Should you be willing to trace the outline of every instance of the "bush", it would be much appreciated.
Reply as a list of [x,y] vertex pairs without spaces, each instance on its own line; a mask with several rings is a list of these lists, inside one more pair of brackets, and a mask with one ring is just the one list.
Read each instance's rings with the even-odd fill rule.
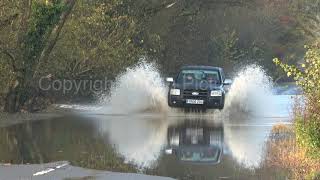
[[279,66],[286,72],[288,77],[293,77],[297,84],[303,89],[304,95],[306,98],[306,108],[305,115],[311,116],[318,120],[320,119],[320,49],[318,45],[310,46],[311,47],[306,46],[307,50],[305,57],[305,64],[301,64],[301,68],[294,65],[290,65],[283,63],[277,58],[273,60],[275,64]]
[[320,161],[310,156],[307,149],[298,145],[297,141],[291,135],[295,134],[295,133],[292,127],[287,125],[280,124],[274,126],[271,131],[269,138],[266,145],[266,155],[265,162],[267,167],[280,169],[284,170],[288,170],[289,174],[287,179],[293,179],[300,180],[302,179],[313,180],[317,178],[320,171]]
[[287,73],[288,77],[292,77],[296,81],[297,85],[301,87],[303,91],[304,95],[304,103],[296,113],[295,115],[296,117],[295,125],[297,140],[299,145],[307,148],[311,154],[316,156],[320,158],[319,154],[320,146],[320,50],[319,45],[314,45],[312,46],[306,46],[307,50],[305,56],[305,64],[302,64],[298,67],[294,65],[290,65],[283,63],[278,59],[274,59],[274,63],[279,66]]
[[320,122],[315,120],[311,120],[305,121],[304,122],[302,118],[297,118],[295,122],[295,126],[296,136],[297,141],[300,146],[307,147],[308,150],[310,155],[316,158],[320,158]]
[[306,177],[306,179],[311,180],[319,180],[320,178],[320,172],[314,172],[312,173]]

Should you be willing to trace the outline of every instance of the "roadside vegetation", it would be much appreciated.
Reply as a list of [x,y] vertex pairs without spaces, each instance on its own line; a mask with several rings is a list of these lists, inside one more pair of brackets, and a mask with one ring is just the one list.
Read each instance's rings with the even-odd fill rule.
[[274,59],[274,62],[286,72],[288,77],[292,77],[296,81],[297,85],[301,87],[303,91],[303,97],[298,98],[294,111],[294,129],[289,130],[296,135],[293,139],[276,141],[270,145],[274,152],[270,157],[274,157],[273,162],[280,166],[285,167],[290,169],[295,179],[320,179],[320,47],[318,42],[313,45],[311,46],[304,46],[307,50],[304,58],[304,62],[297,66],[283,63],[278,59]]
[[302,97],[298,97],[293,111],[294,118],[293,120],[294,124],[293,128],[281,125],[274,128],[272,133],[281,134],[292,134],[295,136],[288,138],[284,138],[278,137],[272,140],[272,138],[268,144],[267,151],[269,154],[267,161],[275,166],[288,169],[291,173],[293,179],[320,179],[320,36],[319,32],[320,24],[320,10],[319,8],[320,2],[310,0],[298,1],[304,6],[300,6],[300,11],[296,12],[303,21],[299,21],[304,25],[303,31],[309,45],[304,46],[305,50],[305,56],[297,63],[288,62],[285,58],[274,59],[274,63],[282,69],[288,77],[292,78],[303,91]]
[[301,146],[299,141],[296,139],[297,134],[294,127],[282,124],[274,126],[272,130],[271,135],[266,145],[266,158],[264,164],[266,167],[273,168],[278,168],[289,173],[285,176],[291,179],[301,180],[300,179],[316,180],[320,178],[320,163],[319,158],[315,157],[310,154],[310,148],[307,146]]

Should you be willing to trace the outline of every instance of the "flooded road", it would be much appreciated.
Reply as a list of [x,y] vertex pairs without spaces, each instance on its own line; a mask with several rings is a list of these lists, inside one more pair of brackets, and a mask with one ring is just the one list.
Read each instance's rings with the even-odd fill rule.
[[[255,113],[236,111],[211,111],[204,114],[171,111],[167,113],[152,113],[114,114],[103,113],[91,106],[70,106],[73,112],[64,113],[58,116],[49,117],[3,125],[0,128],[0,164],[0,179],[17,179],[46,178],[56,179],[92,177],[92,179],[113,179],[102,172],[126,172],[169,177],[176,179],[282,179],[286,176],[282,171],[268,168],[264,165],[265,143],[274,124],[281,123],[290,124],[290,108],[292,104],[292,97],[288,95],[274,95],[274,108],[266,108],[266,111]],[[9,164],[42,164],[60,162],[55,166],[49,165],[49,172],[48,166],[42,165],[26,170],[22,170]],[[149,179],[151,177],[136,176],[131,179]],[[119,179],[130,179],[123,176]]]

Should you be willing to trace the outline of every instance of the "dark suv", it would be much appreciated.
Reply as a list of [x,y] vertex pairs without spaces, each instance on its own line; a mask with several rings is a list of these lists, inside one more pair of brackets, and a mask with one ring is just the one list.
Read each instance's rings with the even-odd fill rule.
[[185,66],[180,69],[180,71],[176,77],[176,79],[168,77],[166,81],[170,83],[169,87],[168,96],[168,105],[171,107],[189,108],[214,109],[223,109],[225,100],[226,88],[224,87],[231,84],[231,79],[226,79],[222,68],[209,66]]
[[223,139],[224,131],[222,123],[214,123],[207,121],[204,119],[200,119],[198,120],[191,120],[193,121],[185,120],[182,124],[172,125],[168,127],[167,136],[167,147],[165,150],[165,154],[169,155],[173,155],[177,157],[180,161],[184,163],[201,164],[218,164],[222,158],[223,152],[224,137]]

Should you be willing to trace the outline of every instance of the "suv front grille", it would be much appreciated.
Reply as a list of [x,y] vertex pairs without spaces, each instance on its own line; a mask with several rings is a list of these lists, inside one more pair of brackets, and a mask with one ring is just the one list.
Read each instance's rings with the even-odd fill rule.
[[[208,91],[206,90],[196,90],[186,89],[184,90],[183,91],[183,97],[186,98],[206,98],[208,95]],[[198,95],[194,95],[191,93],[193,93],[196,92],[198,93]]]

